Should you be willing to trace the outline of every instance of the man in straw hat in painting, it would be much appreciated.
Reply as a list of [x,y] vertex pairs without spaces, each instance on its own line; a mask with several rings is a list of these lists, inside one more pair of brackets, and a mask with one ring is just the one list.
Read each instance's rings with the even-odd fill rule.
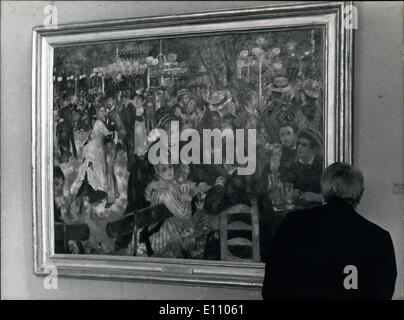
[[177,99],[178,103],[174,106],[174,114],[180,119],[186,118],[185,117],[185,109],[190,100],[190,93],[187,89],[183,88],[177,91]]
[[321,94],[321,87],[320,83],[316,80],[310,79],[308,79],[304,81],[302,87],[304,91],[304,92],[307,96],[312,98],[315,99],[319,98]]
[[218,90],[212,91],[209,97],[208,104],[209,102],[209,108],[213,113],[214,111],[218,112],[222,119],[225,115],[230,115],[235,116],[236,112],[235,107],[235,105],[232,100],[232,96],[230,91],[225,89],[221,90]]
[[302,87],[302,96],[301,94],[302,102],[302,111],[308,122],[313,126],[317,126],[322,119],[321,115],[320,102],[321,93],[322,89],[321,88],[321,84],[316,80],[308,79],[303,82]]

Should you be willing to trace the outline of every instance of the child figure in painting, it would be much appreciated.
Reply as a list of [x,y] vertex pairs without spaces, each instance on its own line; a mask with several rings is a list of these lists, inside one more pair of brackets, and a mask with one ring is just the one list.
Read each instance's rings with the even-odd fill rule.
[[190,169],[189,165],[181,164],[176,167],[176,181],[180,188],[182,194],[187,195],[189,194],[192,199],[192,228],[188,230],[188,232],[183,235],[183,242],[182,246],[184,250],[183,253],[186,258],[203,259],[206,249],[206,243],[209,233],[213,231],[217,224],[215,218],[212,216],[207,215],[204,209],[204,201],[206,194],[210,188],[205,182],[201,182],[197,183],[190,180],[189,181]]
[[[59,166],[55,166],[53,171],[54,175],[54,223],[60,223],[67,224],[80,222],[79,218],[77,214],[77,205],[76,201],[71,201],[72,199],[70,197],[66,196],[64,190],[65,178],[64,174],[62,170]],[[65,251],[64,244],[63,240],[55,240],[55,253],[70,253],[77,254],[85,252],[80,241],[69,240],[67,244],[67,252]]]
[[105,207],[105,200],[96,201],[90,204],[89,197],[83,197],[79,210],[80,217],[83,222],[86,223],[90,231],[89,235],[89,239],[83,242],[83,246],[85,254],[110,254],[115,248],[113,241],[108,235],[106,231],[106,227],[109,221],[108,217],[111,215],[111,208],[107,209]]

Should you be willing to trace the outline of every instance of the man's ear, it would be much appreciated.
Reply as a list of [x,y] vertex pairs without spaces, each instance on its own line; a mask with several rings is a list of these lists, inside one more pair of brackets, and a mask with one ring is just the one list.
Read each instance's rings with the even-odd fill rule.
[[361,200],[364,193],[364,187],[363,186],[360,194],[359,199],[360,200]]
[[360,202],[362,198],[364,192],[364,188],[363,186],[356,202],[356,204],[357,206]]

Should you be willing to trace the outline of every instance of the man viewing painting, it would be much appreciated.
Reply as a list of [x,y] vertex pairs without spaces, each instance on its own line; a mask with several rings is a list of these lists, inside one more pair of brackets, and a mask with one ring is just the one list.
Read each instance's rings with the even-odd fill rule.
[[[195,38],[136,41],[114,45],[109,44],[86,46],[64,53],[63,48],[55,49],[54,142],[54,165],[63,181],[63,187],[57,186],[58,199],[64,194],[74,205],[58,202],[58,212],[69,210],[79,223],[90,224],[90,237],[68,252],[214,260],[220,259],[220,216],[224,210],[240,203],[251,206],[253,199],[258,201],[259,228],[261,257],[266,257],[266,250],[282,216],[291,210],[321,205],[320,180],[323,167],[323,106],[322,84],[323,74],[321,33],[315,29],[309,30],[226,35]],[[204,130],[216,129],[236,134],[236,130],[256,129],[256,167],[252,174],[240,175],[238,169],[245,167],[241,162],[225,163],[228,156],[223,150],[223,163],[203,163],[202,159],[207,150],[200,150],[201,163],[152,164],[149,160],[150,149],[160,138],[153,135],[153,129],[165,129],[169,138],[165,150],[172,155],[175,148],[183,148],[188,141],[180,141],[176,147],[171,139],[185,129],[194,129],[202,137]],[[151,211],[149,224],[125,236],[107,234],[106,225],[127,217],[136,216],[141,210],[163,206],[169,215],[160,221]],[[78,57],[98,57],[85,80],[73,84],[59,74],[74,72],[65,66],[64,61],[73,59],[80,70],[84,68]],[[119,53],[119,47],[128,54],[132,52],[131,58],[125,61],[118,56],[112,57],[107,64],[108,50]],[[135,52],[138,46],[145,46],[147,54],[143,56]],[[251,142],[245,133],[243,144],[245,152]],[[170,132],[174,121],[179,123],[179,132]],[[72,221],[59,214],[57,220],[66,223]],[[166,51],[157,55],[159,49]]]

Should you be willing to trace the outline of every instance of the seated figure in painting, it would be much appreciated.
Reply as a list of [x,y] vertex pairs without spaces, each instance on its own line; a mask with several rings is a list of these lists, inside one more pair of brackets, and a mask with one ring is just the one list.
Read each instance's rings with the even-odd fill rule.
[[[179,258],[201,257],[204,249],[204,242],[206,219],[203,218],[204,214],[201,210],[201,197],[195,197],[209,189],[206,184],[189,180],[190,166],[182,164],[174,165],[161,163],[151,166],[146,153],[144,160],[133,167],[128,187],[135,192],[134,196],[128,203],[136,210],[163,205],[170,214],[169,218],[165,217],[148,225],[142,228],[137,236],[140,249],[145,246],[148,256]],[[171,133],[175,136],[176,132],[172,132],[171,122],[179,120],[174,116],[169,115],[161,119],[158,127],[167,131],[169,139],[167,153],[172,146]],[[149,170],[150,166],[154,170],[152,174]],[[139,173],[144,177],[139,180]],[[137,254],[143,254],[138,250]],[[145,187],[142,194],[142,187]]]
[[297,160],[291,170],[282,173],[281,180],[285,182],[293,183],[295,191],[296,204],[300,207],[313,207],[321,204],[323,200],[321,193],[320,180],[323,168],[323,160],[321,156],[321,137],[319,133],[313,129],[308,129],[298,133],[297,154]]
[[76,201],[77,208],[76,209],[80,222],[87,224],[89,231],[89,236],[88,240],[82,242],[84,253],[89,254],[111,254],[115,248],[113,239],[107,234],[106,227],[109,221],[109,217],[112,213],[112,208],[105,208],[106,199],[90,202],[89,196],[85,196]]
[[297,130],[294,124],[285,124],[280,126],[279,131],[279,135],[282,146],[282,151],[280,161],[280,166],[279,171],[280,169],[281,174],[285,173],[291,170],[296,160],[297,152],[297,141],[296,132]]
[[[149,205],[149,204],[145,197],[145,192],[146,188],[153,178],[154,172],[153,166],[151,164],[148,159],[148,151],[150,147],[147,134],[147,130],[142,119],[142,114],[137,115],[138,122],[137,124],[139,127],[136,131],[135,141],[138,140],[137,147],[133,156],[133,162],[131,166],[127,188],[127,195],[128,203],[125,214],[142,209]],[[169,143],[171,138],[171,122],[179,120],[173,115],[169,114],[160,119],[157,127],[166,131],[168,135]],[[177,133],[173,132],[174,136]]]
[[[80,229],[76,229],[76,236],[78,232],[85,232],[86,226],[79,223],[82,223],[78,214],[79,201],[70,197],[65,195],[64,189],[65,181],[65,176],[62,170],[59,166],[55,166],[53,171],[54,187],[54,212],[55,234],[55,253],[71,253],[75,254],[84,253],[84,248],[81,241],[75,240],[70,240],[66,243],[67,247],[65,249],[65,244],[63,239],[66,235],[66,224],[75,225],[80,224]],[[58,224],[63,224],[63,227],[57,227]]]
[[[239,165],[237,163],[231,164],[226,164],[224,159],[223,162],[224,173],[216,178],[215,184],[206,194],[204,201],[204,209],[209,216],[218,217],[226,209],[237,204],[244,204],[251,207],[251,199],[257,199],[259,220],[260,240],[260,246],[261,256],[265,257],[267,250],[267,246],[271,236],[270,227],[273,210],[271,195],[262,183],[263,179],[255,174],[251,175],[239,175],[238,172]],[[219,243],[218,233],[212,232],[208,240],[206,259],[219,259],[220,253],[217,248]]]
[[[128,205],[127,212],[140,210],[150,206],[164,205],[166,209],[170,212],[171,216],[163,220],[144,227],[139,234],[139,243],[145,243],[148,256],[182,257],[186,259],[188,250],[181,245],[185,238],[192,240],[195,238],[192,219],[192,200],[199,191],[200,186],[193,182],[189,181],[188,177],[190,170],[188,166],[180,165],[177,166],[178,172],[177,176],[174,175],[174,166],[160,163],[153,166],[150,163],[146,152],[141,159],[138,155],[135,164],[132,168],[128,184]],[[170,152],[170,148],[176,143],[176,139],[172,140],[172,137],[178,135],[177,128],[171,126],[171,121],[178,121],[178,118],[169,114],[162,118],[158,123],[158,127],[166,131],[168,135],[168,141],[167,152]],[[150,173],[150,168],[155,171]]]
[[[68,200],[64,193],[64,188],[65,178],[64,174],[62,170],[59,166],[55,166],[54,169],[53,180],[54,178],[54,223],[64,223],[69,220],[67,207],[68,205]],[[55,253],[64,253],[64,242],[60,240],[55,239]]]
[[65,222],[67,218],[67,214],[66,209],[67,198],[64,194],[64,188],[65,178],[64,174],[62,170],[59,166],[54,166],[54,177],[53,175],[54,182],[54,222]]
[[189,243],[185,240],[193,233],[192,222],[192,208],[191,204],[192,198],[192,190],[187,188],[181,188],[174,178],[174,166],[167,164],[158,164],[154,166],[155,176],[154,180],[150,182],[145,191],[145,198],[152,206],[162,204],[169,210],[172,216],[164,220],[145,227],[140,231],[139,238],[139,243],[146,242],[147,254],[151,256],[177,258],[182,258],[186,257],[185,251],[188,249],[183,245]]

